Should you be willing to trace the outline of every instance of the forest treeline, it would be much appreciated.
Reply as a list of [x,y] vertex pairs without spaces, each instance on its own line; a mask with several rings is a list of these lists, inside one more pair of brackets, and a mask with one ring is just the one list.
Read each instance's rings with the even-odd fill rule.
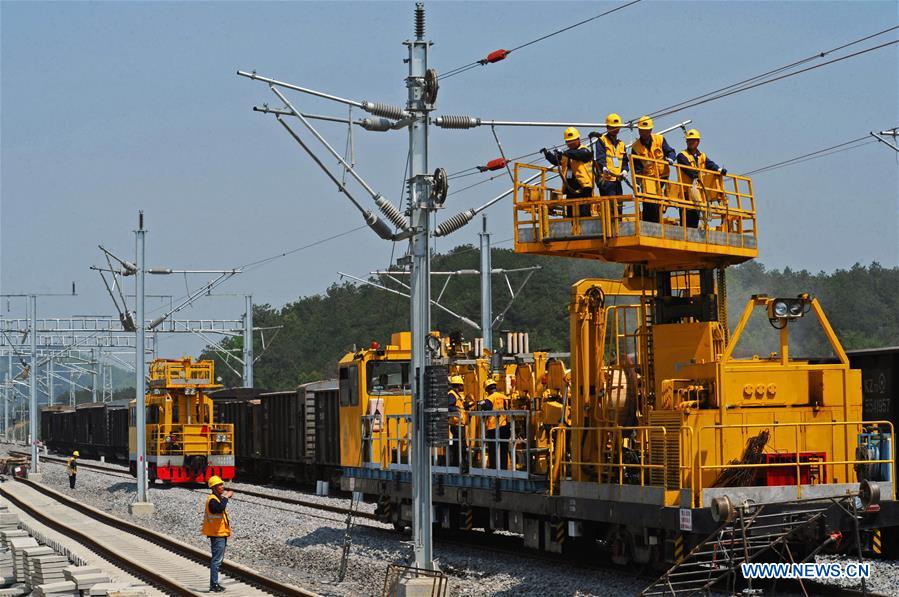
[[[281,307],[258,305],[254,308],[254,325],[261,327],[281,327],[277,334],[267,331],[264,351],[259,333],[254,340],[254,352],[259,357],[254,370],[255,386],[271,389],[289,388],[304,382],[334,377],[338,359],[355,346],[362,347],[374,341],[385,344],[392,332],[408,329],[409,299],[366,285],[346,282],[330,286],[325,293],[302,297]],[[830,272],[811,273],[804,270],[769,270],[756,261],[727,269],[730,325],[735,326],[750,295],[795,296],[804,291],[818,297],[834,330],[847,349],[899,344],[899,268],[885,268],[875,263]],[[498,329],[530,332],[530,350],[568,351],[569,323],[568,312],[569,288],[576,280],[592,277],[620,278],[623,266],[596,261],[516,254],[510,249],[492,249],[493,268],[510,269],[540,266],[509,308]],[[445,278],[433,278],[432,297],[442,293],[441,303],[450,310],[478,323],[480,319],[480,291],[478,275],[455,275],[443,289]],[[792,328],[791,355],[810,356],[830,356],[829,345],[811,313]],[[777,350],[777,335],[762,313],[755,313],[738,347],[737,355],[765,354]],[[242,337],[225,339],[216,352],[209,346],[203,356],[217,360],[217,374],[226,386],[240,385],[240,364],[232,359],[226,366],[224,352],[241,355]],[[460,246],[446,253],[433,256],[432,271],[478,270],[480,253],[472,246]],[[492,287],[494,316],[504,310],[510,299],[509,284],[517,292],[527,273],[517,272],[504,277],[494,274]],[[479,336],[479,332],[436,307],[432,309],[434,328],[445,333],[459,330],[467,338]],[[404,290],[382,276],[370,278],[375,282]]]

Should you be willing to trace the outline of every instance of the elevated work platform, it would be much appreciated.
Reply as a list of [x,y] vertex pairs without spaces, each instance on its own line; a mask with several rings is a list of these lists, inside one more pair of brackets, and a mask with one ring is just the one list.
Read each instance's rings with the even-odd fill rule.
[[695,179],[678,171],[672,180],[633,174],[625,181],[625,188],[638,189],[631,195],[566,199],[559,187],[558,175],[553,168],[517,163],[515,169],[515,252],[595,259],[630,264],[643,264],[652,269],[686,270],[733,265],[758,257],[755,205],[749,178],[701,170]]

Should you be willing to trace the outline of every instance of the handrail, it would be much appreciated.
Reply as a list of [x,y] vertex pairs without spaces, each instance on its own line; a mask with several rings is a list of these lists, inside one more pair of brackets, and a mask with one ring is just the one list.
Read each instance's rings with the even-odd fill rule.
[[[566,469],[570,472],[572,467],[595,467],[606,470],[606,475],[597,474],[595,482],[603,484],[624,485],[659,486],[668,489],[669,453],[667,449],[661,451],[662,463],[652,462],[652,442],[660,441],[664,448],[668,447],[669,430],[661,425],[640,425],[638,426],[614,426],[578,427],[558,426],[550,429],[549,486],[550,495],[555,495],[557,489],[557,478],[569,480],[571,475],[565,475]],[[582,460],[566,459],[563,455],[556,461],[560,445],[563,452],[567,451],[567,435],[577,433],[594,433],[596,440],[596,460]],[[678,431],[678,488],[683,488],[690,465],[684,463],[683,454],[688,453],[683,449],[686,442],[683,433],[689,436],[689,447],[692,448],[692,428],[684,427]],[[640,458],[638,463],[624,462],[624,444],[625,434],[632,435]],[[662,471],[662,484],[647,482],[647,473],[655,470]],[[625,483],[628,470],[639,471],[639,483]],[[613,461],[605,458],[609,451],[618,453]],[[653,434],[661,435],[661,439],[652,439]],[[614,479],[610,473],[614,472],[618,473]]]
[[[779,422],[775,425],[771,423],[721,424],[700,426],[697,432],[697,454],[702,454],[702,439],[703,431],[710,430],[758,429],[773,428],[780,430],[791,427],[794,431],[795,451],[791,453],[795,456],[795,461],[754,464],[724,464],[710,465],[699,462],[694,476],[693,491],[694,507],[702,506],[701,493],[704,488],[702,484],[702,473],[706,470],[745,469],[754,469],[778,467],[795,467],[797,499],[802,499],[802,467],[828,467],[867,464],[890,464],[890,470],[894,472],[895,458],[892,453],[890,459],[874,460],[851,459],[847,460],[801,461],[800,431],[809,427],[818,427],[857,426],[859,431],[866,426],[883,425],[888,427],[890,435],[894,437],[894,427],[892,422],[883,420],[867,421],[789,422]],[[892,499],[896,500],[896,488],[895,479],[892,479],[891,485]],[[814,447],[808,447],[805,452],[814,451]],[[850,445],[846,440],[846,449],[848,452]],[[844,441],[849,437],[847,429]]]
[[[234,453],[233,447],[234,437],[234,425],[222,423],[202,423],[180,424],[157,424],[147,425],[146,441],[148,454],[182,455],[186,452],[202,452],[208,455],[230,455]],[[224,450],[218,446],[225,446]],[[170,441],[164,440],[170,437]]]
[[[564,198],[560,191],[546,187],[546,173],[553,170],[542,166],[518,163],[516,167],[516,180],[526,179],[518,170],[535,170],[543,175],[532,183],[516,182],[514,201],[514,221],[516,242],[543,242],[584,238],[611,239],[621,237],[649,237],[755,250],[757,246],[755,205],[750,180],[745,177],[677,165],[679,175],[671,180],[648,174],[631,172],[630,183],[637,191],[628,195],[579,198]],[[704,228],[688,225],[688,212],[701,212],[706,223]],[[697,184],[681,173],[681,169],[700,173]],[[647,206],[657,205],[659,217],[655,219],[647,215]],[[680,215],[673,220],[665,215],[670,208]],[[666,162],[639,157],[643,161],[668,166]]]

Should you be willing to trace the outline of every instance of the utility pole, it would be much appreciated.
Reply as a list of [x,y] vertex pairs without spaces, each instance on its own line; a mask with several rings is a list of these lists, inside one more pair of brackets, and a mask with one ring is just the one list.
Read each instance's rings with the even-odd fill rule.
[[254,387],[253,372],[253,362],[254,358],[253,347],[253,302],[252,295],[245,295],[245,306],[243,345],[243,386],[249,388]]
[[135,316],[136,330],[135,356],[136,446],[137,500],[128,506],[132,515],[151,515],[154,508],[147,498],[146,439],[146,392],[145,383],[146,369],[145,338],[146,325],[145,320],[145,245],[146,231],[144,227],[144,218],[142,210],[139,214],[139,226],[135,232],[136,248],[136,269],[135,273],[136,283],[135,294],[136,312]]
[[55,398],[54,397],[53,375],[54,373],[54,362],[52,357],[48,359],[46,372],[47,376],[48,394],[48,405],[53,407]]
[[413,407],[412,412],[412,460],[413,538],[416,567],[433,570],[432,541],[432,488],[431,461],[425,426],[425,368],[428,364],[426,341],[431,329],[430,306],[430,231],[431,214],[436,208],[431,192],[431,182],[428,176],[428,110],[425,100],[425,78],[428,68],[428,53],[430,42],[425,40],[425,15],[423,3],[417,2],[415,10],[415,40],[405,42],[409,50],[409,75],[406,79],[408,94],[407,110],[412,120],[409,127],[410,182],[408,186],[412,228],[411,249],[411,359]]
[[9,424],[9,415],[10,385],[10,371],[8,370],[5,375],[4,392],[4,440],[9,443],[9,434],[8,430]]
[[480,265],[481,287],[481,323],[483,348],[492,352],[493,348],[492,341],[492,287],[491,280],[492,264],[490,242],[490,235],[487,229],[487,218],[484,214],[482,230],[479,234],[480,240]]
[[30,337],[31,349],[30,372],[29,370],[30,392],[29,423],[31,451],[31,465],[28,476],[40,480],[38,459],[39,455],[38,446],[38,419],[37,396],[37,340],[36,295],[30,295],[29,300],[31,323],[31,333]]
[[93,363],[91,370],[91,384],[92,402],[96,403],[98,395],[97,391],[98,373],[100,359],[99,357],[100,349],[96,348],[92,350]]

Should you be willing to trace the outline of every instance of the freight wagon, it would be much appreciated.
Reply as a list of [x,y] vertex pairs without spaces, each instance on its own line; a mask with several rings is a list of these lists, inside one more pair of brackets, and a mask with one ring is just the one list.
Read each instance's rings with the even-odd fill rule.
[[330,480],[335,477],[340,458],[339,452],[338,417],[339,400],[336,380],[306,383],[293,390],[270,392],[256,392],[243,388],[217,391],[211,395],[215,404],[216,422],[234,424],[236,465],[241,477],[266,481],[273,480],[310,484],[318,479]]

